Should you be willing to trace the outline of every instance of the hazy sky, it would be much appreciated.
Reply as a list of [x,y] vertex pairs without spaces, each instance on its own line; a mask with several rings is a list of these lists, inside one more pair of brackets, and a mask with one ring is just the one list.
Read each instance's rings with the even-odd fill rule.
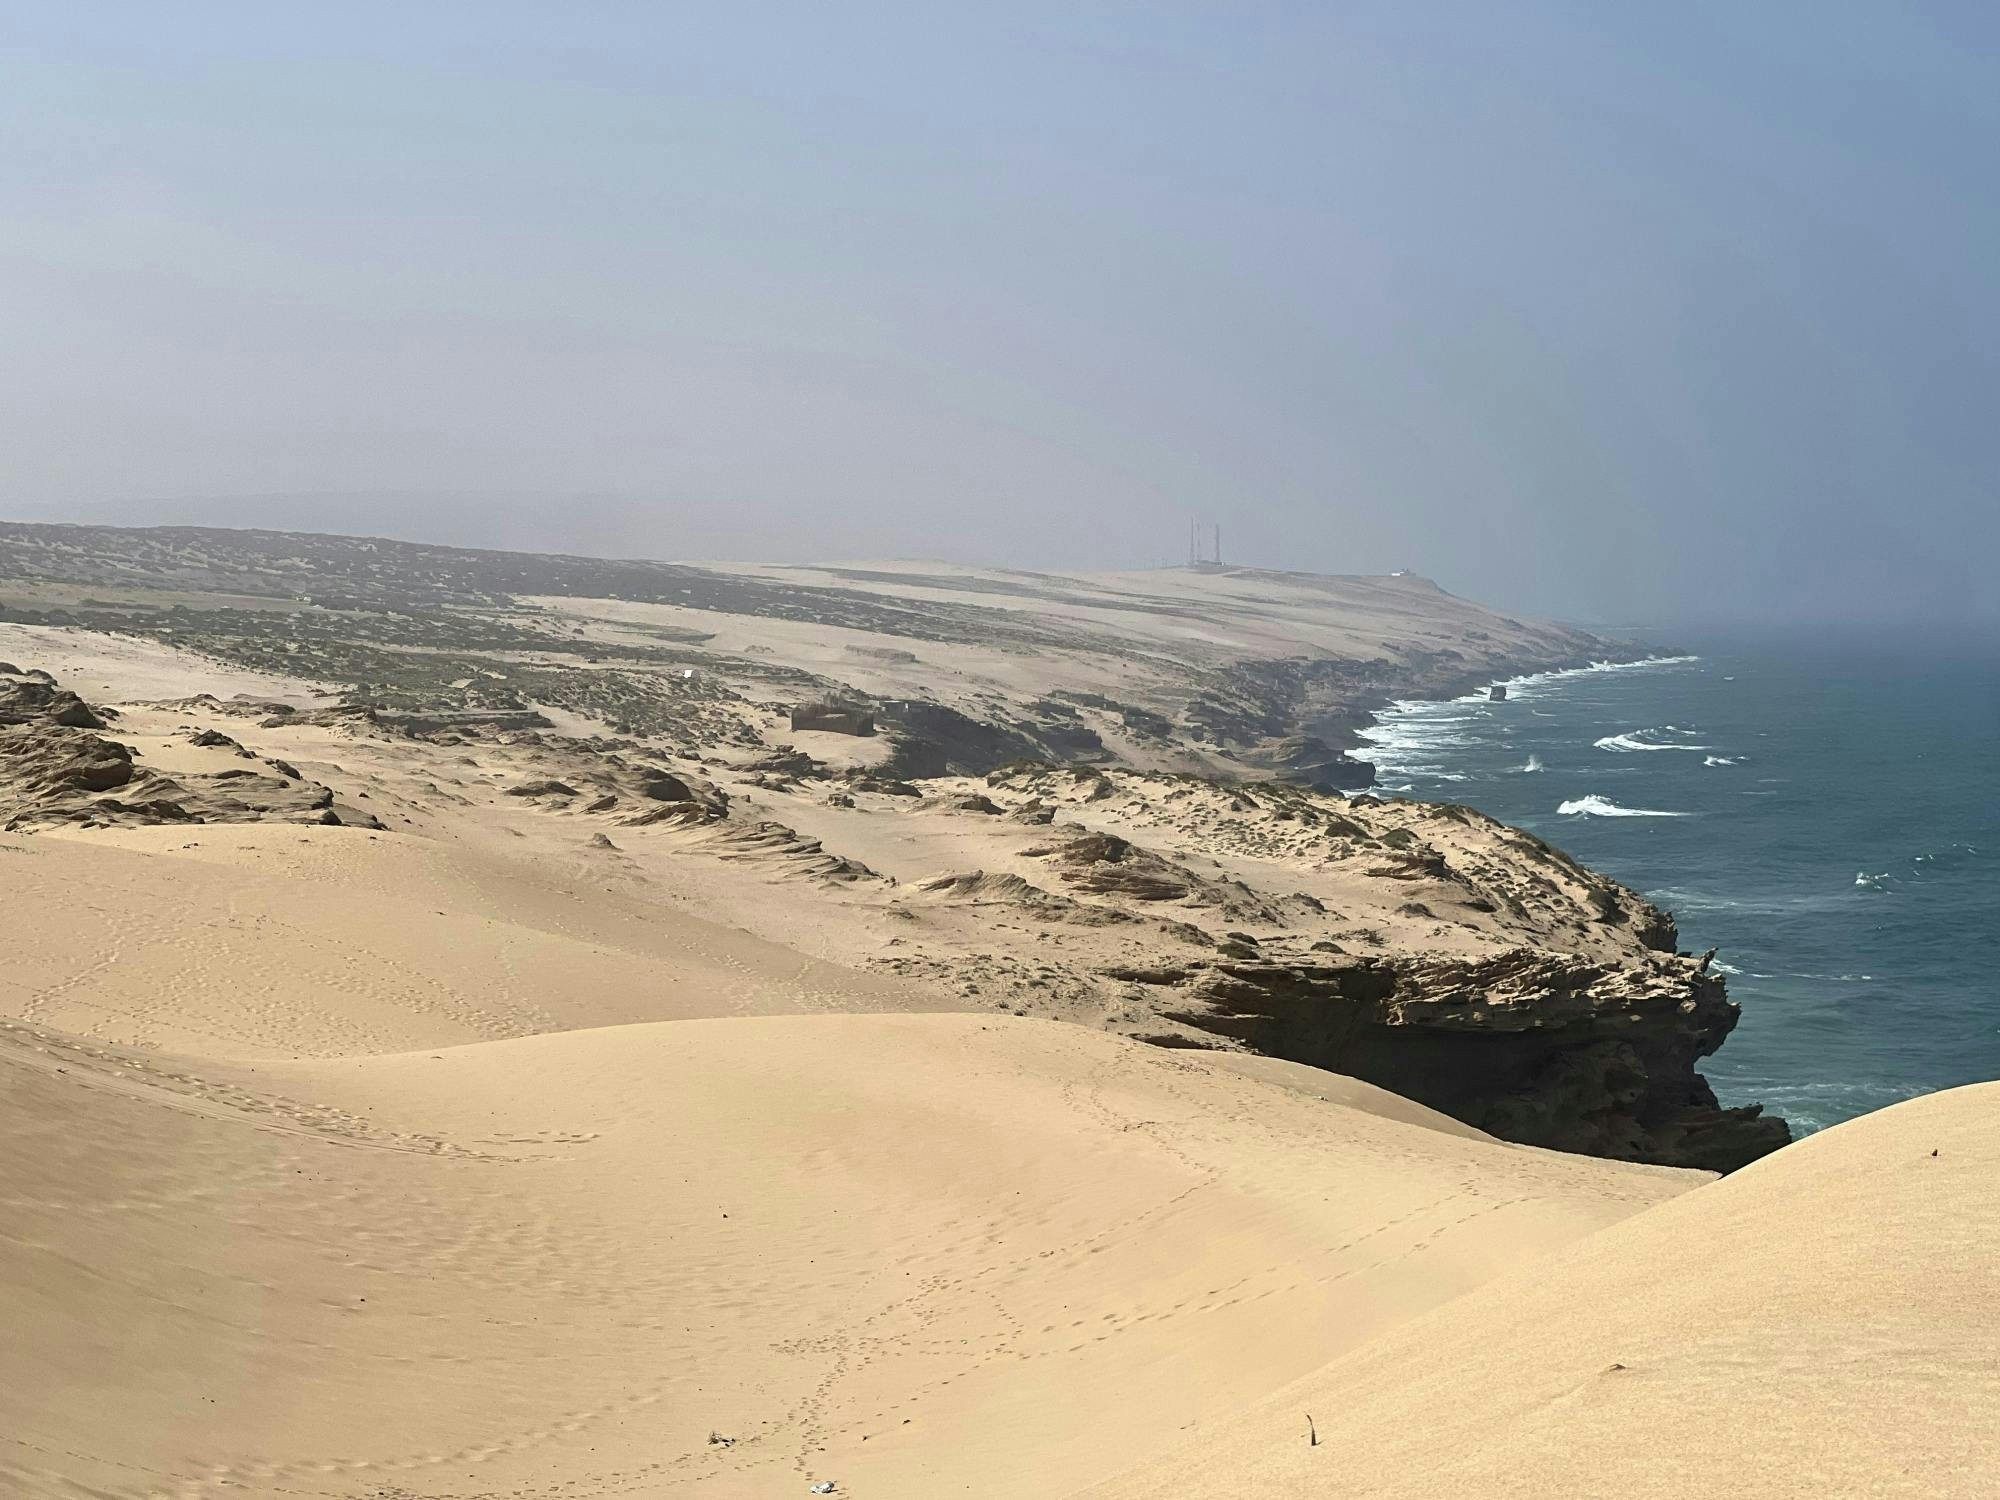
[[922,556],[1055,568],[1149,565],[1183,557],[1189,516],[1220,520],[1231,561],[1337,571],[1417,568],[1461,592],[1579,620],[2000,612],[2000,6],[1799,2],[1042,6],[614,3],[0,4],[0,516],[357,529],[452,542],[696,558]]

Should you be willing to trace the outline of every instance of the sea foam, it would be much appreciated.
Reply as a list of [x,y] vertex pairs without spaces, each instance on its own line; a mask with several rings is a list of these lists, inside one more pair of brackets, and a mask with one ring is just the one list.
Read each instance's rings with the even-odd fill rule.
[[[1693,654],[1647,658],[1623,662],[1597,662],[1585,667],[1527,674],[1504,680],[1501,685],[1506,688],[1510,699],[1522,696],[1533,696],[1537,689],[1554,683],[1606,673],[1618,673],[1687,665],[1697,662],[1701,659]],[[1476,699],[1484,695],[1471,695]]]
[[[1416,778],[1446,781],[1467,779],[1445,770],[1451,752],[1480,745],[1497,708],[1483,688],[1451,701],[1399,700],[1376,712],[1375,723],[1357,732],[1359,743],[1349,752],[1353,758],[1373,763],[1379,777]],[[1510,699],[1533,697],[1545,686],[1592,675],[1681,666],[1698,661],[1699,657],[1683,655],[1626,662],[1598,662],[1586,667],[1528,674],[1504,680]],[[1545,710],[1529,709],[1537,717],[1549,717]]]
[[1582,798],[1563,801],[1556,809],[1559,815],[1613,817],[1683,817],[1689,814],[1673,811],[1622,807],[1608,799],[1597,795],[1588,795]]
[[1618,734],[1601,737],[1593,742],[1596,748],[1616,752],[1687,751],[1693,752],[1706,751],[1709,747],[1700,744],[1678,743],[1661,743],[1643,736],[1671,733],[1684,734],[1692,731],[1679,730],[1673,725],[1657,731],[1638,731],[1628,734]]

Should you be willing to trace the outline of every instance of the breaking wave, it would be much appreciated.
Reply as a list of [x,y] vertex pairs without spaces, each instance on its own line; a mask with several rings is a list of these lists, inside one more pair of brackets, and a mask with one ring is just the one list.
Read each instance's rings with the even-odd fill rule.
[[[1374,723],[1358,731],[1358,743],[1348,752],[1356,759],[1373,763],[1379,777],[1414,778],[1449,781],[1465,779],[1446,769],[1457,752],[1481,748],[1493,733],[1495,715],[1507,713],[1506,701],[1492,701],[1483,688],[1451,701],[1399,700],[1376,712]],[[1602,674],[1684,666],[1700,659],[1684,654],[1623,662],[1598,662],[1586,667],[1527,674],[1504,681],[1510,700],[1536,697],[1550,685]],[[1529,708],[1536,717],[1549,717],[1545,710]],[[1539,759],[1522,770],[1542,770]]]
[[1656,736],[1668,734],[1685,734],[1692,731],[1679,730],[1673,725],[1660,730],[1642,730],[1627,734],[1618,734],[1602,737],[1593,742],[1596,748],[1617,752],[1686,751],[1704,751],[1710,748],[1701,744],[1662,742]]
[[1577,799],[1567,800],[1558,805],[1557,811],[1559,815],[1613,817],[1682,817],[1688,815],[1682,812],[1622,807],[1606,798],[1594,794]]
[[[1553,683],[1605,673],[1618,673],[1692,664],[1701,660],[1697,655],[1678,655],[1646,658],[1622,662],[1597,662],[1585,667],[1527,674],[1504,680],[1500,685],[1506,688],[1510,698],[1524,695],[1533,696],[1536,690]],[[1483,699],[1485,695],[1482,691],[1459,701],[1475,701]]]
[[1714,755],[1706,755],[1703,762],[1704,766],[1712,767],[1729,766],[1737,764],[1739,758]]

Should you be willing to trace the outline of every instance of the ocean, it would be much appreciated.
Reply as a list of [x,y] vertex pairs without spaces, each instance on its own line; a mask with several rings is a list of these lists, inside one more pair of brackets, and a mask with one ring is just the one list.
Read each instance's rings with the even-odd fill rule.
[[1849,639],[1750,633],[1689,642],[1651,661],[1512,679],[1506,701],[1403,702],[1381,712],[1356,756],[1374,761],[1382,794],[1465,803],[1533,832],[1675,913],[1684,950],[1715,948],[1743,1020],[1703,1070],[1725,1104],[1760,1102],[1803,1134],[1931,1090],[2000,1077],[2000,647],[1891,636]]

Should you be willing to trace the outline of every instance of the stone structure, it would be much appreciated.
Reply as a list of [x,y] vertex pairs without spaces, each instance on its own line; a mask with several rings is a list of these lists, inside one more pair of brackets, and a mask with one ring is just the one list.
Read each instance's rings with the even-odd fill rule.
[[812,730],[862,736],[875,734],[875,723],[872,714],[862,709],[830,703],[819,702],[799,704],[791,708],[789,722],[792,730]]

